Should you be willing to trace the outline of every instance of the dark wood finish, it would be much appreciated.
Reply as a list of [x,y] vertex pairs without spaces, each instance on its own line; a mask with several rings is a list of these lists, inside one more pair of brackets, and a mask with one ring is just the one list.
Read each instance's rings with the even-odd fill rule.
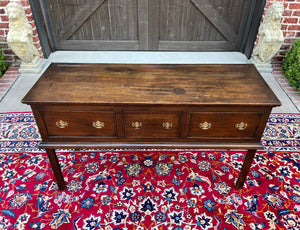
[[248,150],[246,156],[245,160],[238,178],[238,180],[235,185],[237,189],[242,189],[245,181],[248,174],[253,160],[255,155],[256,151],[255,149],[250,149],[252,150]]
[[[48,155],[60,188],[64,187],[63,180],[52,150],[56,148],[217,148],[227,149],[242,148],[255,151],[260,145],[260,139],[272,108],[281,104],[253,65],[154,65],[122,64],[58,64],[51,64],[45,72],[23,99],[22,102],[31,105],[34,114],[43,140],[39,147],[51,150]],[[241,188],[248,172],[253,158],[253,151],[248,151],[245,164],[237,187]]]
[[250,6],[255,0],[184,0],[174,0],[170,1],[164,0],[84,0],[50,1],[38,0],[40,1],[31,1],[32,6],[37,8],[41,6],[44,22],[53,50],[160,50],[193,51],[240,51],[244,43],[250,29],[250,24],[258,28],[258,24],[252,23],[256,15]]
[[[125,112],[124,116],[125,130],[125,137],[128,138],[143,138],[141,139],[148,138],[179,138],[179,130],[180,126],[179,122],[180,114],[178,113],[165,113],[141,112],[137,111],[135,112]],[[141,127],[134,127],[133,129],[133,124],[137,124],[135,122]]]
[[59,164],[58,159],[56,153],[54,149],[46,148],[46,150],[52,169],[53,173],[57,182],[59,189],[62,190],[62,191],[67,189],[62,173]]
[[160,142],[144,142],[139,141],[125,142],[114,142],[116,143],[108,142],[76,142],[76,146],[74,142],[61,142],[57,141],[53,142],[48,142],[42,141],[38,147],[46,149],[48,148],[59,149],[57,148],[74,149],[89,148],[118,149],[178,149],[227,149],[258,149],[263,147],[260,143],[251,143],[247,142],[239,143],[221,143],[223,142],[218,143],[212,142],[214,143],[198,142],[164,142],[166,141]]
[[[262,113],[256,112],[217,112],[219,113],[213,112],[195,112],[197,113],[192,112],[191,114],[190,131],[187,137],[202,138],[222,138],[226,137],[235,138],[246,138],[252,139],[256,137],[256,132]],[[247,128],[244,130],[239,130],[234,126],[239,123],[243,122],[247,123]],[[205,123],[203,122],[207,122],[212,124],[209,129],[203,129],[199,128],[199,125]]]
[[90,105],[143,105],[147,104],[160,106],[164,105],[173,106],[231,106],[245,106],[249,107],[270,106],[270,107],[279,105],[278,100],[254,66],[250,64],[248,65],[174,65],[166,64],[162,65],[132,64],[67,64],[59,63],[52,64],[22,101],[25,103],[32,104],[49,104],[54,105],[67,104],[71,105],[75,104]]
[[[89,111],[89,112],[59,111],[45,111],[47,112],[42,112],[43,114],[44,121],[46,125],[47,131],[49,136],[86,136],[109,137],[116,137],[116,124],[115,113],[110,111],[97,112],[93,112]],[[68,122],[68,127],[64,128],[59,128],[55,123],[61,120]],[[99,127],[97,128],[93,126],[93,122],[99,121]],[[101,126],[100,121],[104,124]]]
[[29,1],[31,8],[32,13],[36,27],[39,37],[43,53],[44,58],[48,58],[50,54],[52,51],[49,40],[48,39],[47,33],[47,29],[43,19],[40,2],[35,0],[29,0]]

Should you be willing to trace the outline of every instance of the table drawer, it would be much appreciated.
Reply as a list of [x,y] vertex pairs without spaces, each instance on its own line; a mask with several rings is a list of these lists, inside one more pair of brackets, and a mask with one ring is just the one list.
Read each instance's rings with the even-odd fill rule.
[[112,137],[116,136],[116,124],[115,113],[110,111],[96,112],[93,111],[85,112],[69,111],[71,112],[59,111],[45,111],[43,117],[44,115],[44,120],[49,136],[91,136],[108,137]]
[[256,134],[262,114],[258,112],[191,112],[190,125],[188,137],[195,138],[207,137],[216,138],[239,138],[243,139],[248,138],[254,138]]
[[154,112],[124,112],[125,130],[125,134],[126,138],[174,138],[179,136],[179,127],[180,113],[175,113],[177,112],[172,113]]

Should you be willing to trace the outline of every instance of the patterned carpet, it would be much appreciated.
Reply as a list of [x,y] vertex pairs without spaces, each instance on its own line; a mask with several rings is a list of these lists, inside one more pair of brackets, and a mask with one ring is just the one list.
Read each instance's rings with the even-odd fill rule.
[[0,229],[103,229],[107,230],[136,229],[149,229],[153,230],[164,229],[184,230],[203,229],[300,229],[300,145],[299,141],[300,131],[300,114],[272,114],[261,140],[266,149],[257,153],[243,190],[236,190],[234,186],[245,155],[245,151],[217,151],[213,150],[183,151],[161,151],[157,150],[133,151],[75,151],[69,150],[59,151],[58,156],[68,188],[65,192],[58,191],[46,154],[37,148],[40,138],[32,113],[11,113],[9,114],[0,114],[0,143],[1,147],[0,160]]

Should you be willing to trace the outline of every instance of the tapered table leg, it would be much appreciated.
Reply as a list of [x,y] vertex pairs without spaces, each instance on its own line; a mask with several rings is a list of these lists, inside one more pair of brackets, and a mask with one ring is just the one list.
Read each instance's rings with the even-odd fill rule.
[[235,186],[237,190],[238,189],[242,189],[247,176],[249,171],[254,157],[256,152],[256,149],[250,149],[252,150],[248,150],[243,164],[241,172],[240,172],[238,180]]
[[54,149],[46,149],[47,154],[51,165],[52,169],[53,172],[57,183],[60,190],[66,190],[67,187],[66,186],[61,170],[56,153]]

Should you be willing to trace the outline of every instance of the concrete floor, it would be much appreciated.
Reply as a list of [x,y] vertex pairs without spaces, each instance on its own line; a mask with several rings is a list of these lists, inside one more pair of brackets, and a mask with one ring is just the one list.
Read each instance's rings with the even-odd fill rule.
[[[158,64],[162,63],[179,64],[244,64],[248,63],[248,59],[243,54],[236,52],[157,52],[126,52],[104,51],[95,52],[83,51],[59,51],[51,54],[48,59],[45,59],[45,65],[43,71],[53,62],[68,63],[141,63]],[[31,111],[30,107],[21,103],[21,100],[41,75],[42,73],[38,74],[21,74],[15,83],[0,103],[0,113],[11,112],[20,112]],[[272,112],[275,113],[298,113],[300,112],[277,82],[271,73],[263,73],[262,75],[266,81],[273,90],[281,102],[282,106],[274,108]]]

